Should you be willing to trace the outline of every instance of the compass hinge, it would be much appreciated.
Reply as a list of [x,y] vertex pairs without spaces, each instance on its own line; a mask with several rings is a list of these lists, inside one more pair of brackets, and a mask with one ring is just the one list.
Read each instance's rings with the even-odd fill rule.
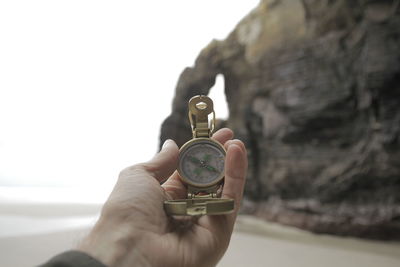
[[201,189],[199,188],[194,188],[190,186],[188,186],[188,199],[192,199],[213,198],[218,198],[217,189],[218,189],[218,185],[216,186],[214,186],[206,188]]
[[207,129],[202,128],[200,129],[194,129],[193,132],[193,138],[197,138],[204,137],[209,138],[211,134],[210,129],[206,128]]

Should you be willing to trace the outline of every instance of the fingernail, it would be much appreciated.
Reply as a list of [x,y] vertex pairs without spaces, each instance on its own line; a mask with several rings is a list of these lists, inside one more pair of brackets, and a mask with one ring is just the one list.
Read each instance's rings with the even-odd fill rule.
[[170,142],[174,142],[170,139],[167,139],[163,144],[161,150],[162,150],[170,144],[172,143]]
[[232,139],[234,140],[230,140],[226,142],[226,144],[228,147],[234,144],[238,141],[241,141],[238,139]]
[[228,145],[228,147],[235,145],[236,146],[240,148],[240,151],[241,149],[244,153],[246,151],[241,147],[243,146],[239,144],[243,142],[238,139],[234,139],[230,141]]

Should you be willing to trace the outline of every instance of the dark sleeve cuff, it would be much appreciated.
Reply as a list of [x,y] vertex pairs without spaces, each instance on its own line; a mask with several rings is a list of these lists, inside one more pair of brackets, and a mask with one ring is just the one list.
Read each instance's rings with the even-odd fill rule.
[[39,267],[107,267],[107,266],[85,253],[78,251],[67,251],[65,252],[55,256],[52,258],[47,262],[43,264],[38,266]]

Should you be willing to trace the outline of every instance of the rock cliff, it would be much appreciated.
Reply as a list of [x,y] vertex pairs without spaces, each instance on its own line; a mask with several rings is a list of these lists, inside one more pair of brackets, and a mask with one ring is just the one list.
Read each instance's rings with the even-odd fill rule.
[[161,129],[161,141],[171,137],[180,145],[191,138],[187,114],[187,100],[194,95],[207,94],[215,82],[216,75],[223,74],[225,81],[225,90],[229,111],[229,118],[224,124],[233,129],[237,137],[245,142],[249,151],[249,171],[242,211],[273,221],[323,233],[385,239],[400,239],[400,14],[399,1],[289,0],[265,0],[240,22],[228,37],[222,41],[215,40],[202,50],[193,67],[186,68],[182,73],[177,84],[172,113],[164,122]]

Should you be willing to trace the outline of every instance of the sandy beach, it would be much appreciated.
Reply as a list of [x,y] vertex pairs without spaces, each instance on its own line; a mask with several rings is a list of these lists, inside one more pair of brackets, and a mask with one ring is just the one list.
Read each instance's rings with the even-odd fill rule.
[[379,266],[383,267],[400,266],[400,243],[392,242],[369,241],[360,239],[339,237],[324,235],[317,235],[291,227],[265,222],[253,217],[245,216],[239,216],[231,242],[231,244],[225,256],[220,262],[219,267],[238,266],[252,266],[256,267],[267,266],[298,267],[323,266],[327,267],[334,266],[350,267],[361,266],[366,267]]
[[[65,189],[51,191],[55,196],[46,196],[46,190],[33,191],[16,188],[0,188],[0,267],[25,267],[38,265],[58,253],[75,247],[95,222],[97,218],[106,195],[96,201],[86,202],[83,188],[81,194],[76,189],[73,193],[74,199],[70,198],[72,191]],[[314,234],[298,229],[264,221],[250,216],[239,215],[230,245],[225,255],[217,267],[237,267],[242,266],[257,267],[261,266],[300,267],[340,266],[345,267],[396,267],[400,266],[400,242],[387,242],[366,240]],[[31,198],[27,192],[31,193]]]

